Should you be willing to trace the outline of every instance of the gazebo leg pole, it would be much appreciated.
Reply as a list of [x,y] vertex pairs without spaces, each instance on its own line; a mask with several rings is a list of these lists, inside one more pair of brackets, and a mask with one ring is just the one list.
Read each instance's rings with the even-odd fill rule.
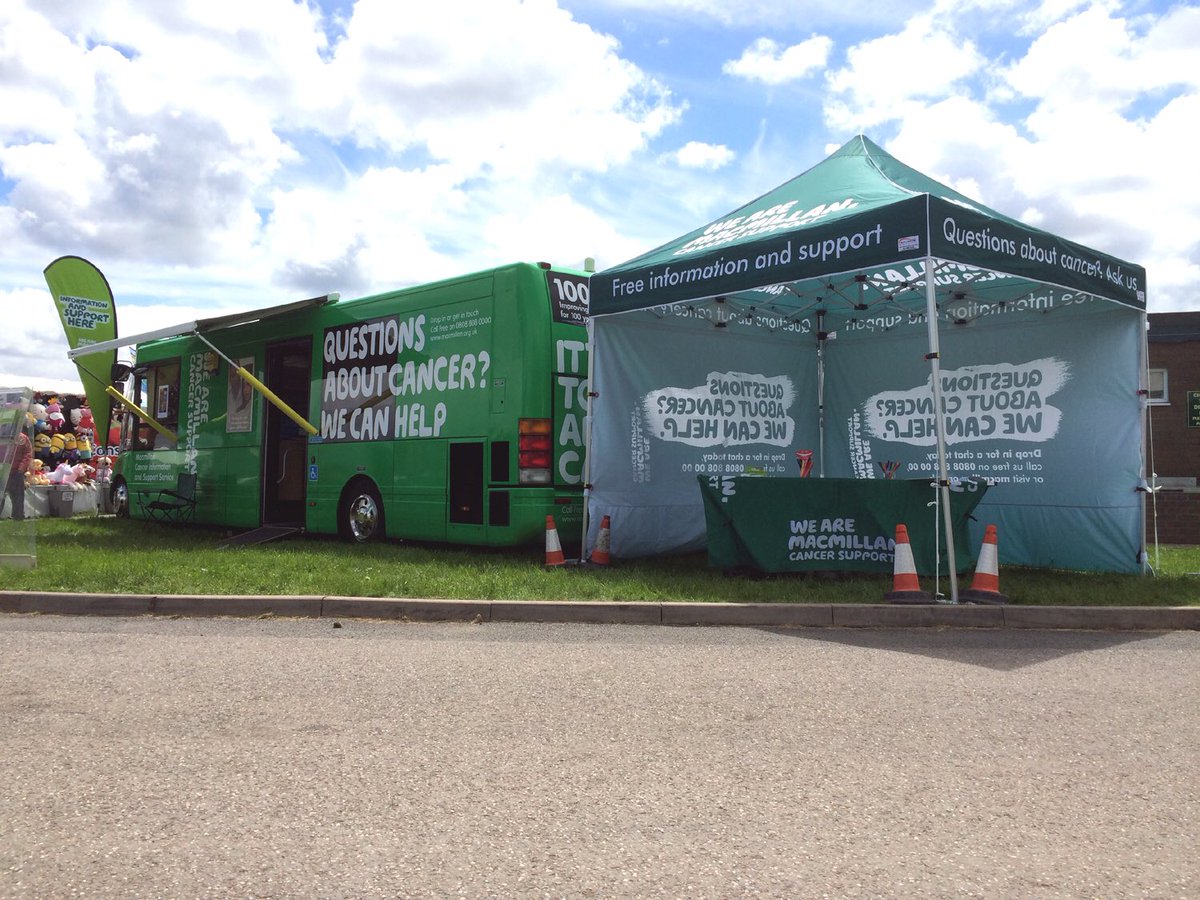
[[946,544],[949,559],[948,570],[951,593],[950,603],[959,603],[953,528],[953,514],[951,509],[945,434],[945,424],[940,377],[940,346],[936,299],[935,270],[932,257],[927,255],[924,260],[927,324],[929,351],[927,355],[931,371],[931,382],[937,449],[938,473],[937,483],[941,496]]
[[588,535],[591,488],[590,476],[592,453],[592,427],[593,399],[596,395],[594,387],[594,363],[596,346],[594,336],[594,324],[590,315],[586,322],[588,355],[587,378],[587,395],[584,422],[584,458],[582,474],[583,489],[582,534],[580,549],[580,564],[584,563],[588,558]]
[[824,454],[825,450],[825,427],[826,423],[824,394],[825,368],[824,353],[827,337],[824,327],[824,310],[817,310],[817,398],[818,420],[818,445],[817,452],[818,478],[825,478]]

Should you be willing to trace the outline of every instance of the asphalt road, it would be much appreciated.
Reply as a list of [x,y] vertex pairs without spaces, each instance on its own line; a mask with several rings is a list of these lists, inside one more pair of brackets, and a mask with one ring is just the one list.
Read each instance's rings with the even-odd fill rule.
[[373,897],[377,896],[766,897],[946,896],[1043,897],[1200,897],[1200,705],[1200,633],[699,628],[512,624],[407,624],[366,621],[120,618],[0,615],[0,897]]

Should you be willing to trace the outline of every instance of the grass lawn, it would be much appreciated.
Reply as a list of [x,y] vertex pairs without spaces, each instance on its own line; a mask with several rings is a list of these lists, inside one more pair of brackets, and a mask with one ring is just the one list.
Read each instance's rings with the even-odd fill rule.
[[[2,542],[11,546],[14,527],[36,536],[37,568],[0,567],[0,589],[21,590],[175,594],[341,595],[371,597],[417,598],[816,603],[877,603],[891,586],[891,575],[730,575],[708,567],[705,554],[616,562],[607,567],[573,566],[545,569],[542,549],[501,550],[394,543],[358,546],[316,536],[296,537],[242,549],[216,549],[228,531],[200,526],[158,525],[110,517],[80,517],[0,524],[11,534]],[[1012,603],[1051,605],[1200,605],[1200,547],[1162,547],[1154,576],[1084,573],[1002,567],[999,582]],[[950,585],[944,576],[938,587],[948,596]],[[933,590],[932,578],[921,578],[922,588]],[[970,574],[960,580],[960,590],[970,585]]]

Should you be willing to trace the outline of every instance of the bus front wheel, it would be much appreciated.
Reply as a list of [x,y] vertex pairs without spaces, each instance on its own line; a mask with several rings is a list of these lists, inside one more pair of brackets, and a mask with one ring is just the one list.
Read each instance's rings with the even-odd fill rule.
[[339,529],[343,537],[358,543],[364,543],[382,538],[384,534],[384,515],[380,496],[374,485],[368,482],[360,481],[350,485],[343,496],[339,514]]

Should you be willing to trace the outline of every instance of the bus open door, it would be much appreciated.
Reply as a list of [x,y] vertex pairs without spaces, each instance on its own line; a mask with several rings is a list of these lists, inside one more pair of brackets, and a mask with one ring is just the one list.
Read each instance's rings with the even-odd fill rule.
[[[302,527],[305,520],[305,493],[307,481],[307,433],[273,404],[264,402],[265,426],[263,430],[262,524]],[[307,410],[309,405],[312,347],[312,339],[308,336],[267,345],[265,363],[265,383],[286,404],[294,410]]]

